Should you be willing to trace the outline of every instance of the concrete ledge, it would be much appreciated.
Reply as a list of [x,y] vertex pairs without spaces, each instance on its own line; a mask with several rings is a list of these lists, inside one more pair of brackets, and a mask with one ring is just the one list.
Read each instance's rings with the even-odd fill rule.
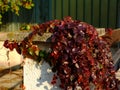
[[[26,36],[28,36],[31,31],[17,31],[13,32],[0,32],[0,41],[11,40],[15,40],[19,41],[23,40]],[[44,35],[42,36],[37,35],[35,36],[33,41],[45,41],[53,34],[51,33],[44,33]],[[96,28],[97,32],[98,32],[99,36],[101,36],[105,34],[105,28]]]
[[[29,35],[30,31],[18,31],[16,32],[0,32],[0,41],[10,40],[14,40],[21,41],[27,36]],[[46,41],[48,37],[49,38],[51,35],[51,33],[44,33],[44,35],[42,36],[37,35],[35,36],[33,41]]]

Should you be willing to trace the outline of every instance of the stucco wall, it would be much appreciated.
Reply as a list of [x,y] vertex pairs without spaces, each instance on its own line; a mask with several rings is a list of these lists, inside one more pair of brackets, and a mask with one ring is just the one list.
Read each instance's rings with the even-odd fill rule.
[[4,41],[0,41],[0,69],[3,69],[8,68],[19,64],[23,61],[21,61],[21,56],[15,51],[17,50],[14,50],[10,52],[9,51],[9,55],[8,53],[7,55],[8,51],[9,50],[4,47],[3,46]]

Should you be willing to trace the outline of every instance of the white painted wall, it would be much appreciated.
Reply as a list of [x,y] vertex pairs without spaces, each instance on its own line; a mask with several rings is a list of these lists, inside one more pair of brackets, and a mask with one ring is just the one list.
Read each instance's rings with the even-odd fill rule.
[[33,60],[26,58],[25,60],[24,71],[23,69],[24,73],[24,76],[23,74],[24,78],[23,77],[24,82],[25,90],[61,90],[59,87],[59,79],[56,85],[55,83],[54,87],[51,83],[53,76],[54,73],[52,72],[50,66],[45,62],[41,63],[43,64],[38,64]]
[[3,46],[4,41],[0,41],[0,69],[3,69],[7,68],[20,64],[22,62],[21,59],[21,55],[20,55],[15,51],[17,50],[14,50],[10,52],[9,53],[9,58],[8,60],[7,53],[8,49],[7,49],[4,47]]

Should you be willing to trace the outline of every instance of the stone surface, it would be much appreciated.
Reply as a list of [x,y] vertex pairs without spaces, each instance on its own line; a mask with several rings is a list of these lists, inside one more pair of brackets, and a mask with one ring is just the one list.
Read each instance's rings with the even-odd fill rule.
[[120,80],[120,68],[116,73],[116,78]]
[[105,28],[96,28],[97,32],[98,32],[99,36],[101,36],[105,34]]
[[22,83],[22,77],[23,73],[22,75],[23,72],[22,71],[24,70],[20,69],[19,70],[13,71],[11,71],[7,73],[3,76],[0,77],[0,90],[22,90],[20,86]]
[[[21,68],[19,71],[20,66],[18,65],[20,65],[22,61],[21,60],[21,55],[20,55],[15,51],[17,50],[14,50],[8,53],[8,49],[4,48],[3,45],[4,41],[0,41],[0,90],[21,90],[20,88],[20,84],[22,81],[22,77],[23,73]],[[12,70],[14,70],[14,71],[10,71]],[[10,69],[11,67],[11,70]]]
[[[23,40],[26,36],[28,36],[31,31],[19,31],[15,32],[0,32],[0,41],[11,40],[15,40],[19,41]],[[36,35],[33,40],[34,41],[44,41],[45,42],[51,35],[51,33],[44,33],[44,35],[42,36]]]
[[24,72],[24,80],[23,78],[24,82],[24,85],[26,89],[24,90],[61,90],[59,87],[59,79],[58,82],[56,85],[52,85],[51,83],[53,76],[54,73],[52,71],[49,65],[45,62],[41,63],[43,64],[38,64],[33,60],[27,58],[25,59]]
[[[0,32],[0,41],[11,40],[15,40],[20,41],[24,39],[24,37],[25,37],[32,31],[19,31],[15,32]],[[37,36],[35,36],[33,41],[44,41],[45,42],[51,35],[51,33],[44,33],[44,35],[42,36],[35,35]],[[99,36],[101,36],[105,34],[105,28],[96,28],[97,32],[98,32]]]

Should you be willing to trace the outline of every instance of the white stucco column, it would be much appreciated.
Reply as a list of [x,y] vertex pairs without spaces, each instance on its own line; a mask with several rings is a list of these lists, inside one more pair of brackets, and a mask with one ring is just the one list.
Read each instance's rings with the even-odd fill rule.
[[53,76],[54,73],[51,71],[51,67],[45,62],[41,63],[43,64],[38,64],[38,63],[31,59],[26,58],[25,61],[25,63],[23,67],[24,68],[23,71],[24,72],[23,77],[24,75],[23,80],[24,80],[23,83],[24,81],[25,90],[61,90],[59,87],[59,79],[58,81],[56,85],[55,83],[54,87],[51,83]]

